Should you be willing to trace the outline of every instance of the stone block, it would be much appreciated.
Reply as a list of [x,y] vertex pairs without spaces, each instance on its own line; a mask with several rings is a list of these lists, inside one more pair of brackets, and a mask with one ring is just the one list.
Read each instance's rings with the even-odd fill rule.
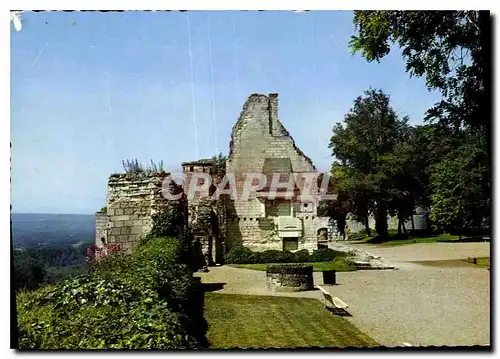
[[120,230],[120,234],[123,235],[127,235],[131,234],[131,227],[127,226],[123,227],[121,227]]
[[127,215],[135,214],[134,213],[134,208],[125,208],[124,210],[124,214]]
[[108,234],[112,236],[118,235],[122,233],[120,233],[120,228],[109,228],[108,230]]
[[119,235],[117,236],[116,237],[116,241],[120,243],[123,243],[128,241],[128,237],[130,236],[126,235]]
[[140,234],[144,233],[143,231],[143,227],[141,226],[133,226],[135,227],[131,227],[130,235],[131,234]]
[[116,208],[115,211],[115,215],[117,216],[121,216],[125,213],[123,213],[123,209],[119,208]]
[[122,227],[124,225],[124,221],[120,220],[116,220],[118,221],[114,221],[112,222],[114,227]]
[[118,215],[120,216],[116,216],[112,219],[115,221],[126,221],[130,219],[131,219],[129,215]]
[[131,227],[135,225],[135,221],[137,220],[130,219],[126,221],[124,221],[124,226]]

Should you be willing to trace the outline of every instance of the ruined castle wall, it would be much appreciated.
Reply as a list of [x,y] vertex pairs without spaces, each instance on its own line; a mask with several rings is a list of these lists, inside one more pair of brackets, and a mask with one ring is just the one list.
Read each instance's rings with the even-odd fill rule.
[[[237,192],[239,196],[242,192],[245,184],[245,173],[262,173],[266,158],[285,158],[290,159],[293,173],[306,172],[317,172],[311,160],[302,153],[295,144],[293,139],[278,119],[278,102],[277,95],[273,94],[268,96],[255,94],[249,97],[232,132],[229,157],[226,166],[226,173],[235,173]],[[228,223],[227,234],[227,246],[242,245],[257,250],[275,249],[281,250],[283,245],[276,228],[276,224],[268,225],[267,222],[264,202],[257,199],[246,201],[236,200],[231,211],[228,211],[228,216],[233,219]],[[311,211],[307,213],[300,213],[300,204],[294,204],[295,216],[302,218],[303,228],[303,237],[299,239],[298,249],[312,249],[317,247],[317,237],[314,219],[316,215],[316,204]],[[311,193],[317,193],[317,184],[314,180],[311,189]]]
[[102,247],[106,242],[106,232],[107,218],[107,214],[104,212],[96,212],[95,215],[95,245],[98,247]]
[[161,192],[162,181],[166,174],[150,173],[126,173],[124,174],[113,174],[109,177],[108,184],[107,211],[107,220],[106,235],[107,243],[118,243],[125,249],[129,251],[136,247],[142,237],[150,231],[152,224],[151,214],[154,214],[158,207],[166,204],[166,200],[162,197]]

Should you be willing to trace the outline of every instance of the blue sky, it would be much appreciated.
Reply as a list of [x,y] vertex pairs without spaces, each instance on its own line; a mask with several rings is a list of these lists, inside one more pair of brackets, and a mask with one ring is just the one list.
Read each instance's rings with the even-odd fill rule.
[[[392,105],[401,116],[408,115],[412,124],[421,123],[425,110],[439,98],[439,94],[427,91],[423,80],[408,77],[398,48],[379,63],[371,63],[349,52],[348,41],[353,32],[352,13],[345,11],[320,11],[297,13],[281,11],[255,12],[226,11],[222,12],[189,12],[165,12],[79,13],[75,12],[23,13],[23,29],[17,33],[11,25],[11,82],[12,204],[14,212],[63,213],[93,213],[105,204],[107,180],[110,173],[122,171],[122,159],[138,158],[142,162],[162,160],[169,171],[179,171],[181,161],[210,157],[218,151],[227,154],[230,132],[249,94],[279,92],[279,117],[298,145],[313,161],[319,170],[327,170],[332,162],[331,153],[327,146],[334,124],[341,121],[357,96],[370,87],[382,89],[390,94]],[[194,114],[196,118],[198,157],[196,152]]]

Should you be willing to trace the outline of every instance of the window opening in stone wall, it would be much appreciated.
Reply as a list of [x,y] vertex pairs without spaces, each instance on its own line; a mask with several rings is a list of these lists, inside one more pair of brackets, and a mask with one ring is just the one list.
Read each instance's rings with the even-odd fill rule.
[[293,251],[298,249],[298,237],[291,237],[287,238],[283,238],[283,250]]

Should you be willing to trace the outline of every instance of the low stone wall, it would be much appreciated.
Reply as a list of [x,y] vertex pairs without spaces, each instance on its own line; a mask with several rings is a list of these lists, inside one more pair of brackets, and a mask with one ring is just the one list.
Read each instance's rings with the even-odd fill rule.
[[357,249],[345,244],[338,241],[328,243],[328,247],[336,251],[344,252],[348,254],[348,258],[352,265],[359,270],[377,269],[397,269],[397,267],[387,263],[380,257],[374,255],[365,251]]
[[300,266],[280,265],[268,265],[266,272],[266,276],[267,286],[270,291],[277,292],[291,292],[312,290],[314,286],[313,279],[313,266]]

